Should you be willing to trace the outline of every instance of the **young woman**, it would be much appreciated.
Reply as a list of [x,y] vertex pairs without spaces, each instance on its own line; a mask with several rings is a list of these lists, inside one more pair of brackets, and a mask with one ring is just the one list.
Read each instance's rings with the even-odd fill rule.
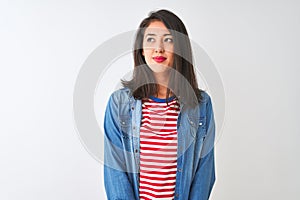
[[105,156],[104,177],[106,193],[109,200],[167,199],[194,200],[208,200],[215,181],[214,148],[215,126],[211,98],[205,91],[198,89],[196,78],[193,67],[191,46],[187,31],[182,21],[173,13],[167,10],[152,12],[141,23],[137,32],[134,47],[134,71],[132,80],[126,81],[122,80],[123,88],[116,91],[110,96],[106,110],[104,122],[105,138]]

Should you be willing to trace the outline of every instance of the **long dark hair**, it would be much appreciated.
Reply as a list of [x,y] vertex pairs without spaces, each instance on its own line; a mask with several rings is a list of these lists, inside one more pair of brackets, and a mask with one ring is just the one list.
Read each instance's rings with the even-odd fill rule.
[[134,58],[134,66],[133,77],[130,81],[121,80],[123,86],[129,88],[135,99],[147,98],[152,95],[156,95],[158,92],[158,86],[154,78],[152,70],[147,65],[144,56],[142,55],[143,47],[143,42],[145,30],[152,21],[162,21],[164,24],[172,34],[174,42],[174,60],[170,76],[167,91],[166,98],[168,98],[170,93],[170,88],[178,99],[182,99],[185,103],[191,106],[197,105],[202,99],[201,93],[203,90],[198,89],[198,86],[194,70],[191,46],[187,31],[182,21],[173,13],[167,10],[163,9],[155,12],[150,12],[148,17],[143,20],[139,26],[136,35],[133,54]]

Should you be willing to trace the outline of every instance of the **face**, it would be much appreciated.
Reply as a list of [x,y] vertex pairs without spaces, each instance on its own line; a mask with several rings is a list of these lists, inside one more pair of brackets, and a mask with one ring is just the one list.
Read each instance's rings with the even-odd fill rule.
[[168,68],[168,67],[172,67],[174,58],[173,53],[174,47],[173,38],[170,32],[166,27],[163,22],[159,21],[154,21],[149,24],[149,25],[145,30],[145,32],[143,42],[143,55],[147,64],[151,69],[154,72],[163,72],[169,69]]

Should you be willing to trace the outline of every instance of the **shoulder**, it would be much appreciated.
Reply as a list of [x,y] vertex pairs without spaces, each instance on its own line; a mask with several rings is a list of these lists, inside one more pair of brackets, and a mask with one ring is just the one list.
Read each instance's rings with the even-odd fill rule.
[[200,104],[206,104],[211,102],[211,96],[207,93],[208,92],[204,90],[200,90],[200,92],[202,99],[200,102]]
[[201,116],[207,116],[211,115],[212,111],[213,113],[212,100],[210,93],[209,95],[207,91],[201,90],[201,93],[202,99],[199,104],[199,108],[200,110]]
[[213,110],[212,100],[211,95],[210,95],[205,91],[201,91],[201,94],[203,99],[199,104],[200,111],[200,115],[203,117],[207,117],[205,118],[210,119],[213,114],[214,111]]
[[114,101],[115,102],[121,103],[125,103],[129,101],[130,97],[132,96],[131,93],[130,89],[126,87],[122,88],[121,88],[115,91],[111,94],[110,99]]

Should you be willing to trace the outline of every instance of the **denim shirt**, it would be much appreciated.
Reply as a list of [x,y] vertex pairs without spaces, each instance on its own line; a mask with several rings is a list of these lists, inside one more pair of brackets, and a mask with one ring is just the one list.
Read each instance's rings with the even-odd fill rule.
[[[105,134],[104,143],[104,184],[108,200],[139,200],[139,180],[140,148],[139,133],[142,115],[142,107],[141,100],[136,100],[131,94],[129,88],[122,88],[112,93],[110,97],[106,108],[104,120],[104,130]],[[201,92],[204,100],[200,102],[199,105],[192,109],[185,109],[184,101],[179,100],[180,106],[180,111],[177,122],[178,145],[177,146],[177,166],[175,192],[174,200],[208,200],[215,181],[214,140],[215,142],[215,125],[211,99],[209,95],[205,92]]]

